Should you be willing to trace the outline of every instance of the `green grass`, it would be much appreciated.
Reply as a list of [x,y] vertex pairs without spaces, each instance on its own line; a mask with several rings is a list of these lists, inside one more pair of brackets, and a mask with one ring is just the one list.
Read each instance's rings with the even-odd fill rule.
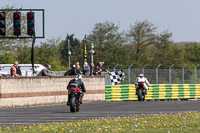
[[105,118],[85,121],[85,120],[75,122],[63,123],[50,123],[38,125],[27,125],[15,127],[2,127],[0,128],[0,132],[5,133],[11,132],[13,133],[17,132],[22,133],[39,133],[43,132],[50,133],[48,132],[56,133],[54,132],[61,133],[84,133],[88,132],[89,133],[100,132],[104,133],[105,132],[111,132],[109,133],[118,132],[130,133],[137,132],[142,132],[147,133],[151,132],[160,133],[178,133],[176,132],[185,133],[195,133],[200,132],[200,113],[198,112],[187,112],[189,113],[176,114],[172,114],[168,115],[164,114],[158,115],[146,115],[125,117],[121,117]]

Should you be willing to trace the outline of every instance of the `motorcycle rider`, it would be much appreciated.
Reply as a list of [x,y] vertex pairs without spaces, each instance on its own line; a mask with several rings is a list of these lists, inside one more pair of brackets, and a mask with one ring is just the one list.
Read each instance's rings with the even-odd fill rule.
[[[82,99],[84,95],[83,92],[86,92],[86,90],[83,82],[81,81],[82,77],[79,73],[77,76],[76,74],[76,77],[74,79],[70,80],[69,85],[68,83],[67,89],[69,92],[69,89],[74,88],[80,89],[79,96],[79,103],[82,104]],[[70,96],[68,93],[68,98],[67,105],[71,104],[70,103]]]
[[143,74],[139,74],[139,77],[136,78],[135,87],[136,85],[136,94],[134,95],[137,95],[138,91],[138,83],[140,82],[144,83],[144,88],[146,92],[144,93],[148,94],[146,93],[148,89],[148,87],[150,84],[147,79],[148,78],[145,78]]

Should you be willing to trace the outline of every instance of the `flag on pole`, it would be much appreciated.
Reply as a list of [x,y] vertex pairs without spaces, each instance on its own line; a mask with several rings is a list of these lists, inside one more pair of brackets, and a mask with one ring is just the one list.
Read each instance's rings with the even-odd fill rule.
[[114,72],[110,72],[110,77],[112,86],[113,85],[117,85],[121,83],[125,78],[125,74],[121,69],[120,71]]

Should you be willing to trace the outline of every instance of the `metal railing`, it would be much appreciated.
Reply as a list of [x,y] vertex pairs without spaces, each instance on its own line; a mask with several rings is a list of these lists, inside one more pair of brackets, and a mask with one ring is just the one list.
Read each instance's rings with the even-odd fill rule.
[[[126,76],[125,79],[121,84],[134,84],[136,79],[139,75],[139,74],[144,72],[144,76],[148,79],[151,84],[195,84],[200,83],[200,70],[198,69],[129,69],[116,69],[116,71],[123,70]],[[106,85],[108,85],[110,84],[109,79],[109,74],[105,73],[106,79]]]
[[[145,68],[139,69],[131,69],[132,66],[130,65],[128,69],[110,69],[110,72],[123,70],[125,74],[125,78],[122,82],[121,84],[134,84],[136,79],[139,75],[141,73],[143,73],[146,78],[148,79],[151,84],[195,84],[200,83],[200,69],[197,69],[197,67],[194,69],[185,69],[185,67],[181,69],[172,69],[173,66],[172,66],[168,69],[161,69],[158,67],[155,69],[143,69]],[[104,75],[105,75],[106,83],[106,85],[110,85],[111,83],[109,74],[106,72],[101,73]],[[56,76],[63,76],[65,72],[66,71],[51,71],[52,74]]]
[[[123,70],[126,76],[125,80],[121,82],[123,83],[120,84],[134,84],[136,79],[139,75],[141,73],[143,73],[146,78],[148,79],[151,84],[195,84],[200,83],[200,71],[198,68],[200,65],[200,64],[196,64],[198,65],[194,68],[196,69],[184,69],[188,66],[187,65],[186,63],[182,68],[183,69],[172,69],[174,65],[173,63],[169,68],[170,69],[160,69],[160,66],[162,66],[162,64],[160,64],[154,69],[146,69],[144,68],[148,65],[146,64],[141,68],[143,69],[131,69],[131,67],[135,64],[131,64],[127,69],[116,69],[119,64],[117,64],[114,68],[114,70],[110,70],[112,73],[112,71],[116,71]],[[106,85],[110,85],[111,84],[109,74],[105,73],[104,74],[106,78]]]
[[[200,82],[200,69],[197,68],[200,66],[200,64],[199,64],[194,68],[196,69],[184,69],[187,68],[187,64],[186,64],[181,68],[183,69],[173,69],[174,64],[173,64],[168,68],[170,69],[162,69],[159,67],[163,65],[159,65],[154,69],[146,69],[144,68],[148,65],[146,64],[140,69],[130,69],[135,65],[131,63],[127,69],[117,69],[117,68],[119,64],[118,64],[113,68],[115,69],[110,69],[110,72],[123,70],[125,74],[126,75],[125,80],[123,80],[121,84],[134,84],[136,79],[139,75],[141,73],[143,73],[146,78],[148,79],[151,84],[199,84]],[[66,71],[49,71],[55,76],[63,76]],[[101,73],[104,75],[105,75],[106,83],[106,85],[110,85],[111,83],[109,74],[106,72]],[[32,75],[31,75],[31,71],[22,71],[24,77],[25,76],[34,76]],[[10,70],[7,71],[7,73],[10,74]]]

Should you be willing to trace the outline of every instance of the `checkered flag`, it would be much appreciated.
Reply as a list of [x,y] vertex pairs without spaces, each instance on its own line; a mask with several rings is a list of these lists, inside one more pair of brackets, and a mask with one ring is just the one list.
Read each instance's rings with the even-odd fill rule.
[[125,73],[121,70],[122,71],[114,72],[110,72],[110,77],[112,86],[113,85],[117,85],[121,83],[122,81],[122,79],[123,81],[125,77]]

